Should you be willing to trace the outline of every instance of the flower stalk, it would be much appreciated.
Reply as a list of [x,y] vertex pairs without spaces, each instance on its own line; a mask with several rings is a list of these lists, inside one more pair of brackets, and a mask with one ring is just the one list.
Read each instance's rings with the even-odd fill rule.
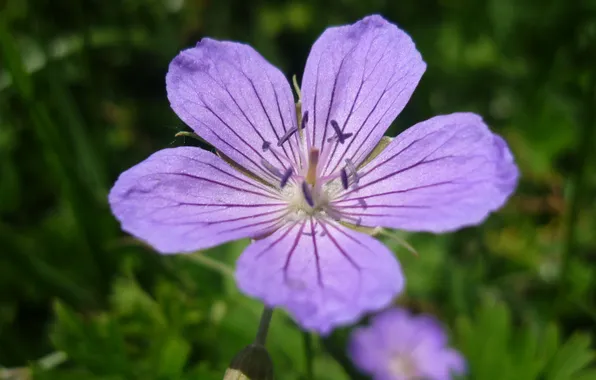
[[254,343],[256,345],[260,345],[265,346],[267,336],[269,327],[273,312],[273,308],[269,308],[266,305],[262,313],[256,337]]
[[262,313],[257,333],[254,342],[246,347],[237,354],[232,360],[224,375],[224,380],[273,380],[273,365],[270,357],[265,347],[265,343],[273,312],[273,308],[265,306]]
[[303,334],[304,347],[306,367],[306,377],[305,375],[306,380],[314,380],[314,367],[313,363],[314,359],[313,346],[313,341],[311,333],[307,331],[304,331]]

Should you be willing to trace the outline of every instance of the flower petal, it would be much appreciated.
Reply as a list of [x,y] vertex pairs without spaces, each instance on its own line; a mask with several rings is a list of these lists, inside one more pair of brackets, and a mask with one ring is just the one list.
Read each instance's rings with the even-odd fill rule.
[[406,310],[399,308],[393,308],[384,311],[372,318],[370,327],[361,327],[354,330],[350,338],[349,353],[356,366],[376,379],[413,378],[415,372],[417,378],[444,380],[448,380],[453,378],[452,374],[461,374],[465,372],[466,364],[464,359],[459,352],[449,347],[445,329],[436,319],[430,316],[420,315],[415,316]]
[[502,206],[514,190],[517,184],[518,172],[512,155],[503,139],[491,132],[479,116],[471,113],[457,113],[449,115],[438,116],[413,126],[395,138],[384,151],[361,170],[359,187],[349,190],[334,204],[343,214],[360,221],[364,226],[381,226],[405,230],[443,232],[480,223],[491,212]]
[[142,162],[121,174],[109,194],[109,202],[114,214],[121,223],[124,230],[145,241],[162,253],[189,252],[214,246],[227,241],[248,237],[255,237],[267,232],[277,225],[285,213],[285,203],[276,197],[276,193],[264,185],[240,174],[213,153],[195,147],[180,147],[158,151]]
[[[355,24],[327,29],[314,44],[307,61],[302,84],[302,109],[309,112],[310,125],[306,128],[313,145],[320,147],[328,146],[331,155],[322,174],[328,174],[333,172],[349,158],[357,165],[362,162],[380,140],[386,130],[407,103],[419,81],[426,67],[411,38],[404,32],[377,15],[364,18]],[[331,143],[326,141],[336,133],[330,124],[332,120],[336,121],[344,134],[353,133],[343,144],[337,143],[331,148]]]
[[372,237],[346,228],[334,222],[322,222],[314,220],[304,220],[285,227],[265,239],[253,242],[239,258],[236,274],[238,285],[243,292],[260,299],[269,306],[285,307],[303,327],[326,335],[333,327],[354,322],[366,312],[384,307],[403,289],[404,279],[398,262],[389,250],[381,243]]
[[454,376],[460,376],[466,373],[467,367],[465,359],[458,351],[444,347],[441,348],[437,347],[425,347],[422,345],[416,350],[414,359],[415,359],[417,363],[425,363],[426,365],[419,364],[423,378],[442,380],[450,380],[454,378]]
[[389,335],[389,333],[377,331],[378,329],[359,327],[352,331],[348,346],[348,351],[351,358],[355,365],[361,370],[366,373],[375,374],[375,378],[389,372],[386,368],[388,363],[391,359],[392,351],[385,345],[385,340],[393,340],[394,335]]
[[275,147],[279,139],[290,130],[296,127],[296,121],[294,100],[289,84],[283,74],[248,45],[204,38],[194,47],[183,51],[171,62],[166,79],[168,97],[173,109],[183,121],[187,124],[200,136],[237,163],[256,174],[268,177],[268,172],[262,163],[263,159],[278,167],[287,167],[288,163],[284,156],[290,157],[293,162],[298,162],[298,152],[295,146],[297,137],[290,138],[289,142],[282,145],[276,153],[263,149],[264,144],[268,143]]

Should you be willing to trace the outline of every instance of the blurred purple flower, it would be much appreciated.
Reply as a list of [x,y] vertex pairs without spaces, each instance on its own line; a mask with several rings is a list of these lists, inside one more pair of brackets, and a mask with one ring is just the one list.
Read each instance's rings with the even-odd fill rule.
[[174,110],[193,130],[225,156],[225,160],[207,151],[193,147],[165,148],[122,174],[109,194],[110,204],[123,229],[153,246],[160,253],[192,252],[246,237],[255,239],[238,260],[236,276],[239,289],[269,305],[285,307],[303,327],[327,334],[335,325],[353,323],[364,313],[384,307],[403,289],[404,279],[398,262],[385,246],[367,234],[350,229],[346,225],[377,226],[415,231],[444,232],[479,223],[504,203],[515,187],[518,172],[505,142],[490,131],[478,115],[463,113],[439,116],[417,124],[398,136],[373,161],[365,162],[393,120],[406,105],[426,67],[410,36],[379,16],[370,16],[352,25],[327,29],[314,45],[307,61],[302,84],[302,114],[297,116],[292,92],[285,76],[248,45],[204,39],[195,47],[183,51],[171,62],[166,79],[168,97]]
[[383,312],[372,318],[370,327],[357,328],[352,334],[349,346],[349,352],[352,359],[357,366],[376,380],[449,380],[454,375],[460,375],[464,373],[466,368],[465,361],[457,351],[447,346],[447,336],[438,322],[430,316],[413,316],[405,310],[395,308]]

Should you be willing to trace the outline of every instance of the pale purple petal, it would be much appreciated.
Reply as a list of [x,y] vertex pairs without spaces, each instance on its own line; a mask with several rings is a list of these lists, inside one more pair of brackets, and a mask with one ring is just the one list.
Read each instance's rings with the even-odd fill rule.
[[420,371],[423,378],[441,380],[449,380],[454,378],[454,375],[461,375],[467,372],[467,366],[464,357],[457,351],[453,349],[444,349],[440,350],[435,347],[430,347],[426,346],[418,349],[414,356],[414,360],[419,363],[433,363],[433,365],[423,366]]
[[[319,147],[329,146],[331,157],[322,174],[332,173],[347,159],[352,159],[357,166],[371,152],[389,126],[405,106],[418,83],[426,67],[412,40],[407,34],[378,15],[369,16],[354,24],[327,29],[314,44],[307,61],[302,84],[302,109],[309,112],[308,133],[313,145]],[[337,144],[332,148],[327,140],[334,135],[334,129],[330,126],[331,120],[335,120],[344,133],[354,133],[342,144]]]
[[285,205],[270,188],[239,173],[214,154],[195,147],[179,147],[158,151],[142,162],[121,174],[109,194],[109,202],[114,214],[120,222],[123,230],[146,242],[162,253],[189,252],[214,246],[229,241],[247,237],[257,237],[270,231],[279,224],[285,212]]
[[166,79],[168,97],[172,107],[181,119],[193,129],[196,133],[233,160],[254,173],[269,177],[262,163],[263,158],[279,168],[290,166],[281,156],[288,156],[292,162],[298,162],[298,152],[295,145],[298,137],[293,137],[275,152],[263,150],[263,144],[269,143],[275,148],[280,137],[296,126],[295,105],[289,84],[283,74],[248,45],[204,38],[194,47],[183,51],[171,62]]
[[372,329],[358,328],[351,335],[348,350],[354,364],[361,370],[366,373],[373,374],[383,374],[387,372],[387,364],[391,359],[391,352],[383,346],[382,335],[376,330]]
[[355,329],[350,337],[349,353],[356,366],[366,373],[373,375],[374,379],[382,380],[389,379],[405,379],[422,378],[432,380],[451,380],[454,375],[466,373],[466,362],[459,352],[448,346],[447,336],[441,324],[431,316],[414,316],[404,309],[394,308],[385,311],[372,318],[370,326]]
[[[385,311],[373,317],[371,323],[378,335],[377,343],[387,350],[399,350],[404,348],[416,346],[420,341],[425,340],[432,343],[436,346],[444,346],[447,342],[447,337],[437,320],[428,316],[421,315],[413,319],[410,313],[404,309],[394,308]],[[399,335],[400,339],[394,337]]]
[[360,181],[358,187],[348,191],[333,204],[345,215],[359,220],[362,225],[377,226],[416,231],[444,232],[480,223],[493,211],[501,207],[512,193],[517,185],[518,171],[512,155],[503,139],[491,132],[479,116],[471,113],[456,113],[450,115],[438,116],[413,126],[395,138],[381,154],[360,170]]
[[260,299],[267,305],[282,307],[289,311],[302,327],[326,334],[335,326],[353,323],[366,312],[384,307],[403,289],[404,280],[399,264],[389,250],[381,243],[372,237],[346,228],[334,222],[321,222],[305,220],[284,227],[265,239],[253,242],[239,258],[236,275],[239,288],[245,293]]

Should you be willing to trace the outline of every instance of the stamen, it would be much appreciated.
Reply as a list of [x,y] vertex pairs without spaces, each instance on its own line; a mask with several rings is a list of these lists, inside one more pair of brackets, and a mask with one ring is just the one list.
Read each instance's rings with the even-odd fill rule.
[[330,123],[336,134],[336,135],[331,137],[327,139],[327,142],[332,142],[330,141],[337,140],[340,144],[344,144],[345,140],[353,135],[353,133],[342,133],[342,132],[336,120],[331,120]]
[[309,205],[310,207],[314,207],[314,203],[312,195],[311,190],[307,182],[303,182],[302,185],[302,190],[304,197],[306,201]]
[[344,222],[347,222],[357,227],[360,227],[361,225],[362,219],[361,217],[357,217],[351,216],[344,214],[338,214],[340,215],[338,219],[336,219],[336,220]]
[[330,123],[335,132],[338,136],[342,134],[342,132],[336,120],[331,120]]
[[278,147],[282,146],[282,144],[286,142],[292,135],[298,131],[298,129],[297,127],[293,127],[293,128],[287,131],[279,140],[277,144]]
[[316,181],[317,170],[317,166],[319,161],[319,149],[314,147],[310,149],[309,158],[309,164],[307,173],[306,178],[306,182],[310,183],[308,184],[314,185]]
[[348,189],[348,175],[345,169],[343,167],[340,171],[340,176],[342,185],[344,189]]
[[271,143],[267,141],[263,141],[262,148],[263,152],[267,152],[265,151],[269,150]]
[[267,152],[267,151],[271,152],[276,159],[285,161],[288,165],[293,166],[293,162],[284,154],[281,154],[281,152],[275,150],[271,143],[265,140],[262,145],[263,152]]
[[348,158],[348,159],[345,160],[346,164],[346,167],[349,169],[351,177],[352,177],[352,183],[357,185],[359,181],[359,176],[358,176],[356,167],[352,161],[352,160]]
[[282,174],[280,170],[271,164],[267,161],[263,159],[262,158],[261,163],[271,174],[272,174],[276,177],[282,177]]
[[308,111],[309,110],[305,111],[302,118],[301,123],[300,129],[303,130],[306,128],[308,120]]
[[359,198],[357,202],[358,202],[361,207],[362,205],[362,208],[366,210],[368,207],[368,205],[364,199],[360,198]]
[[277,144],[278,147],[282,146],[282,144],[286,142],[292,136],[297,132],[302,130],[306,128],[306,124],[308,121],[308,111],[305,111],[301,121],[301,126],[292,128],[285,133],[279,140]]
[[301,111],[301,107],[297,107],[296,111],[297,115],[300,115],[297,120],[298,124],[298,138],[297,136],[298,144],[298,153],[300,161],[300,166],[302,166],[306,163],[306,159],[304,156],[303,142],[306,140],[307,151],[310,146],[308,139],[305,136],[304,129],[306,128],[308,120],[308,111],[305,111],[302,115]]
[[293,173],[293,168],[289,167],[284,173],[281,179],[280,186],[281,188],[285,187],[285,186],[292,175]]

